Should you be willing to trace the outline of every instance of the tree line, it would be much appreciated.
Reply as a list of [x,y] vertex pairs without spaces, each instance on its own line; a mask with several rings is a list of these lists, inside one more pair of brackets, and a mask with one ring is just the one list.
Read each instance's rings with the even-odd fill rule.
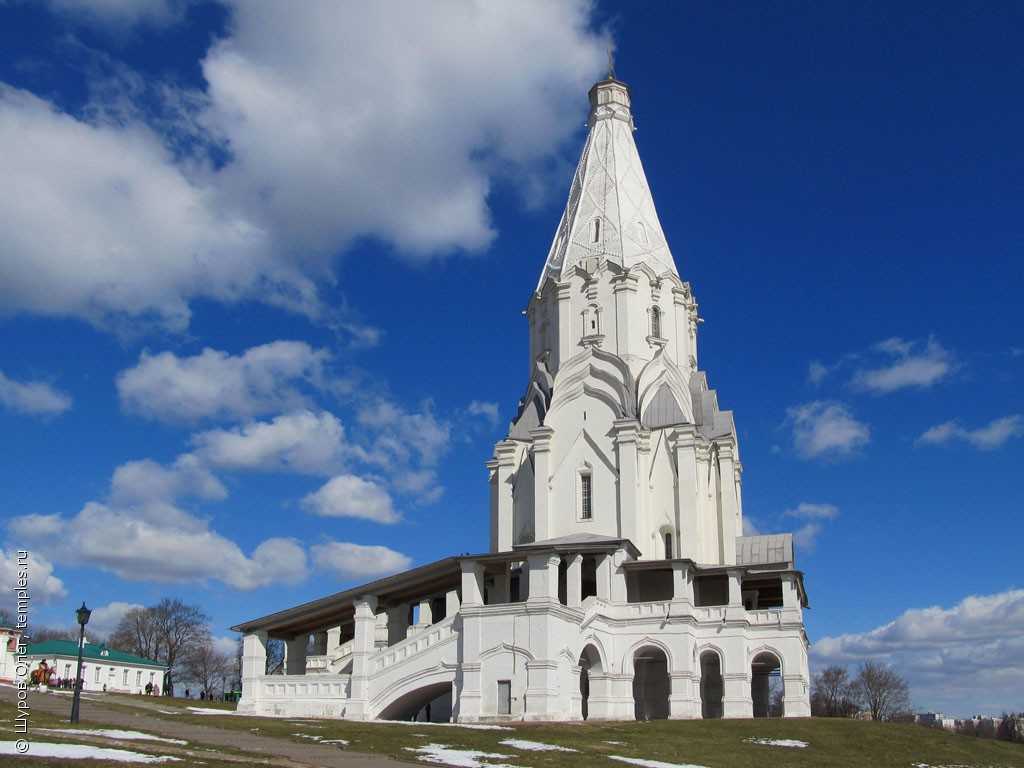
[[863,712],[875,721],[903,719],[911,710],[909,686],[905,679],[889,666],[869,660],[862,663],[853,677],[845,667],[836,665],[825,668],[814,677],[811,696],[811,711],[813,716],[824,717],[851,717]]

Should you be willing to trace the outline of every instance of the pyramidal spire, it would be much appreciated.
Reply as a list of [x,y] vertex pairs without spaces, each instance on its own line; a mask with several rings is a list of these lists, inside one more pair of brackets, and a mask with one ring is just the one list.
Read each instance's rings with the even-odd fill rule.
[[588,121],[589,132],[573,179],[567,204],[554,238],[538,283],[538,291],[548,277],[561,281],[566,273],[587,257],[599,257],[615,263],[626,270],[644,263],[657,274],[678,274],[661,226],[633,136],[635,127],[631,111],[630,91],[627,85],[615,78],[610,57],[608,76],[589,90],[590,110]]

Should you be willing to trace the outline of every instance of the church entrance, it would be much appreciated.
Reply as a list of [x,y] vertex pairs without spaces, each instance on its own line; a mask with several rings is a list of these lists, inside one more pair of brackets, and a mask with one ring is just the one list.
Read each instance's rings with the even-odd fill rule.
[[701,670],[700,687],[702,710],[702,718],[707,719],[723,718],[723,698],[724,688],[721,670],[721,663],[718,654],[712,651],[705,651],[700,658],[700,666]]
[[669,715],[669,698],[671,687],[667,657],[661,649],[649,645],[638,650],[634,656],[634,666],[633,689],[635,716],[637,720],[667,719]]

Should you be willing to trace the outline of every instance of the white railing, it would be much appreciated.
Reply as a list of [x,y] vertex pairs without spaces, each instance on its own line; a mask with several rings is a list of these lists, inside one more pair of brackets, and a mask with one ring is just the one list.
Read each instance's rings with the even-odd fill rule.
[[628,603],[625,607],[625,616],[630,619],[651,617],[660,618],[670,615],[671,601],[654,601],[652,602]]
[[380,672],[396,664],[412,658],[450,638],[455,634],[454,625],[454,616],[445,619],[392,646],[378,651],[372,659],[374,673]]
[[771,609],[748,610],[746,613],[748,623],[752,625],[773,625],[782,623],[782,608],[773,608]]
[[349,675],[306,675],[276,675],[263,677],[261,687],[261,699],[343,699],[349,697]]
[[310,674],[326,672],[329,662],[329,657],[326,655],[310,655],[306,657],[306,664],[305,666],[306,674]]
[[722,621],[725,617],[728,606],[717,606],[695,607],[693,610],[693,615],[698,622],[703,621]]

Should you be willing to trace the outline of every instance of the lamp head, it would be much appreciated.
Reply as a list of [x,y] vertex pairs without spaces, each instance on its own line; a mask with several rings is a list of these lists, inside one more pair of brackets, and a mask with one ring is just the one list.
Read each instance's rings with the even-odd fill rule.
[[76,615],[78,623],[83,628],[88,622],[91,615],[91,610],[87,608],[83,600],[82,606],[76,610]]

